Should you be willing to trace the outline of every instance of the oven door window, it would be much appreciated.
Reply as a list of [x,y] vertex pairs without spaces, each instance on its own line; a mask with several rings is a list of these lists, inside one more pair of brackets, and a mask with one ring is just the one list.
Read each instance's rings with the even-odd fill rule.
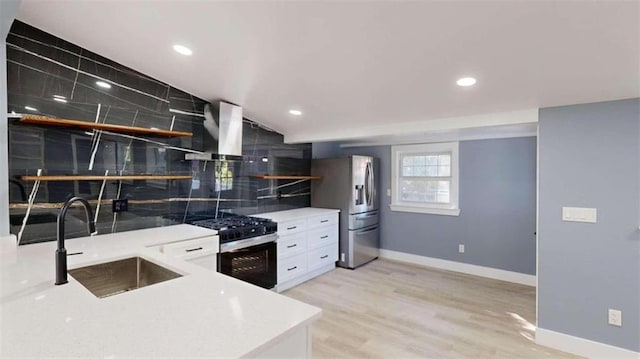
[[250,247],[228,252],[221,253],[219,262],[220,268],[220,272],[233,277],[268,289],[272,288],[276,285],[277,277],[276,254],[276,246],[275,242],[271,242],[264,244]]

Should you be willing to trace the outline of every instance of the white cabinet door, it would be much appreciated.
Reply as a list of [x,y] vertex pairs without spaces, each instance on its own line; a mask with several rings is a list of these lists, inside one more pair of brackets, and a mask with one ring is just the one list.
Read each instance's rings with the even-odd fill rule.
[[338,259],[338,247],[337,243],[331,245],[311,250],[308,253],[308,270],[311,271],[329,264],[335,263]]
[[313,228],[321,226],[331,225],[334,224],[338,224],[338,213],[330,213],[326,214],[307,218],[308,228]]
[[217,271],[217,254],[219,251],[219,241],[218,236],[213,236],[202,238],[189,240],[165,244],[160,247],[160,251],[172,257],[182,259],[198,265],[212,271]]
[[306,231],[307,227],[307,223],[306,219],[296,219],[298,220],[293,220],[278,222],[278,235],[283,236],[304,231]]
[[309,230],[307,237],[308,248],[310,249],[317,248],[333,244],[338,243],[338,225],[330,225],[316,228]]
[[162,252],[172,257],[184,259],[188,259],[196,257],[204,256],[211,253],[216,253],[219,251],[218,242],[218,236],[212,236],[203,238],[188,240],[166,244],[161,247],[161,252]]
[[277,245],[277,255],[279,260],[303,253],[307,252],[307,234],[304,232],[300,232],[296,233],[278,237]]
[[307,270],[307,256],[303,252],[303,254],[284,259],[278,262],[278,283],[283,283],[298,276],[303,275]]

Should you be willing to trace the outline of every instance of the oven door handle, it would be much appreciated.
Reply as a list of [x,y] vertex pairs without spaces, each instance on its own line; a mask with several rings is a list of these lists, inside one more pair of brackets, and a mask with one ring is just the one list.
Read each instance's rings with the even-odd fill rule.
[[276,233],[267,235],[240,240],[221,244],[220,247],[220,252],[224,253],[246,248],[263,244],[271,242],[276,242],[278,236]]

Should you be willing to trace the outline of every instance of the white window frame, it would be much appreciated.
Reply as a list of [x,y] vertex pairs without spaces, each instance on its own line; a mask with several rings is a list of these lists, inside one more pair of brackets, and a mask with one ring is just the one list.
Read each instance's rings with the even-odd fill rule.
[[[445,143],[438,143],[407,145],[399,145],[391,147],[392,155],[392,195],[390,209],[395,211],[421,213],[454,216],[459,216],[460,212],[459,203],[459,169],[458,142],[449,142]],[[445,204],[433,203],[419,203],[402,201],[400,197],[399,182],[399,177],[401,173],[401,166],[400,162],[401,158],[407,155],[418,155],[441,154],[444,153],[451,153],[451,171],[450,194],[450,203]]]

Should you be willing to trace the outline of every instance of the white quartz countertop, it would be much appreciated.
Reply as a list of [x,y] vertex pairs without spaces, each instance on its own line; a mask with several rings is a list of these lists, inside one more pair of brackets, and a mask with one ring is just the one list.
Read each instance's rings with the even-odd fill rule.
[[309,207],[280,211],[255,214],[251,216],[270,219],[277,222],[281,222],[303,218],[312,217],[318,215],[324,215],[330,213],[337,213],[341,211],[337,209],[332,209]]
[[238,357],[257,354],[290,333],[318,318],[321,313],[320,309],[181,260],[160,253],[158,244],[216,235],[215,231],[189,225],[172,226],[66,240],[67,253],[84,252],[68,257],[70,269],[92,264],[135,256],[139,256],[180,273],[182,277],[101,299],[96,297],[69,275],[69,284],[54,286],[55,269],[54,258],[56,241],[16,247],[14,241],[7,239],[0,242],[0,302],[1,306],[0,329],[0,357]]

